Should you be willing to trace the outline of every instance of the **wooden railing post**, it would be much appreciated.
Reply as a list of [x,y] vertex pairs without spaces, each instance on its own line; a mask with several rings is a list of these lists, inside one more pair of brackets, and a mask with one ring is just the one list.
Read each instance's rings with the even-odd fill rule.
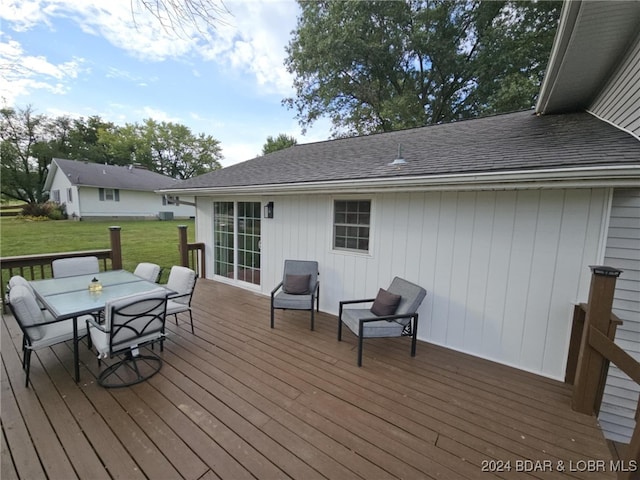
[[122,257],[121,238],[120,233],[122,227],[116,226],[109,227],[110,233],[110,240],[112,253],[111,262],[113,270],[119,270],[123,268],[122,263]]
[[594,416],[597,403],[597,396],[602,377],[602,373],[608,364],[605,358],[589,344],[590,332],[592,328],[606,336],[609,332],[609,325],[616,281],[622,270],[603,266],[591,266],[592,276],[588,302],[576,374],[576,378],[572,400],[572,408],[576,411]]
[[187,242],[187,225],[178,225],[179,233],[179,245],[180,261],[180,265],[185,267],[189,267],[188,245]]

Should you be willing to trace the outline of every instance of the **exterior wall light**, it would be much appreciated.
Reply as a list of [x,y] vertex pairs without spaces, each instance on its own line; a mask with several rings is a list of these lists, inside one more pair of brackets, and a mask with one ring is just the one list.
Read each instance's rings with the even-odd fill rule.
[[273,218],[274,214],[274,202],[270,201],[271,202],[266,203],[264,207],[264,218]]

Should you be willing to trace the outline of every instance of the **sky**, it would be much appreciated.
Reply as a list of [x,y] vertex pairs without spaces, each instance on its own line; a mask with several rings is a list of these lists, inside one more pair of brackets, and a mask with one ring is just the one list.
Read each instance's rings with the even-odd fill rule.
[[293,79],[284,66],[285,49],[295,28],[299,7],[293,0],[250,0],[224,1],[227,12],[223,12],[214,29],[187,27],[178,34],[162,27],[160,22],[141,8],[141,0],[0,0],[0,99],[2,106],[24,108],[30,105],[36,113],[54,117],[66,115],[74,118],[96,116],[118,125],[141,123],[147,118],[186,125],[196,135],[203,133],[220,141],[223,167],[253,158],[260,154],[268,136],[275,137],[282,133],[295,137],[300,144],[329,139],[330,125],[328,120],[320,120],[303,135],[293,112],[281,104],[283,98],[294,96]]

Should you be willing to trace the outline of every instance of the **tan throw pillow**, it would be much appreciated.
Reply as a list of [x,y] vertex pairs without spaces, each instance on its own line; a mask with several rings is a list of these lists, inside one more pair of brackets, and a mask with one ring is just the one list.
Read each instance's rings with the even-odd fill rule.
[[400,295],[393,294],[381,288],[380,288],[376,298],[370,310],[373,313],[377,316],[387,316],[394,315],[397,309],[401,299]]
[[290,294],[309,294],[309,284],[311,276],[310,274],[304,275],[297,275],[289,274],[285,276],[283,288],[283,292]]

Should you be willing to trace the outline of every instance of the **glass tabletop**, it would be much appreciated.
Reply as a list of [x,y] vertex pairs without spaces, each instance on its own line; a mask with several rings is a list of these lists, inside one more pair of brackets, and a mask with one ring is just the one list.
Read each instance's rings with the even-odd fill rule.
[[59,278],[53,278],[29,282],[36,292],[41,296],[45,296],[76,291],[87,290],[89,285],[93,278],[97,278],[103,286],[105,286],[142,281],[143,279],[125,270],[114,270],[101,272],[94,274],[90,274]]
[[[63,278],[42,280],[30,282],[36,294],[43,304],[56,319],[70,318],[102,310],[108,300],[165,287],[143,279],[129,272],[122,270],[101,272],[97,274],[76,276]],[[103,285],[102,290],[95,292],[88,289],[89,284],[95,276]]]

